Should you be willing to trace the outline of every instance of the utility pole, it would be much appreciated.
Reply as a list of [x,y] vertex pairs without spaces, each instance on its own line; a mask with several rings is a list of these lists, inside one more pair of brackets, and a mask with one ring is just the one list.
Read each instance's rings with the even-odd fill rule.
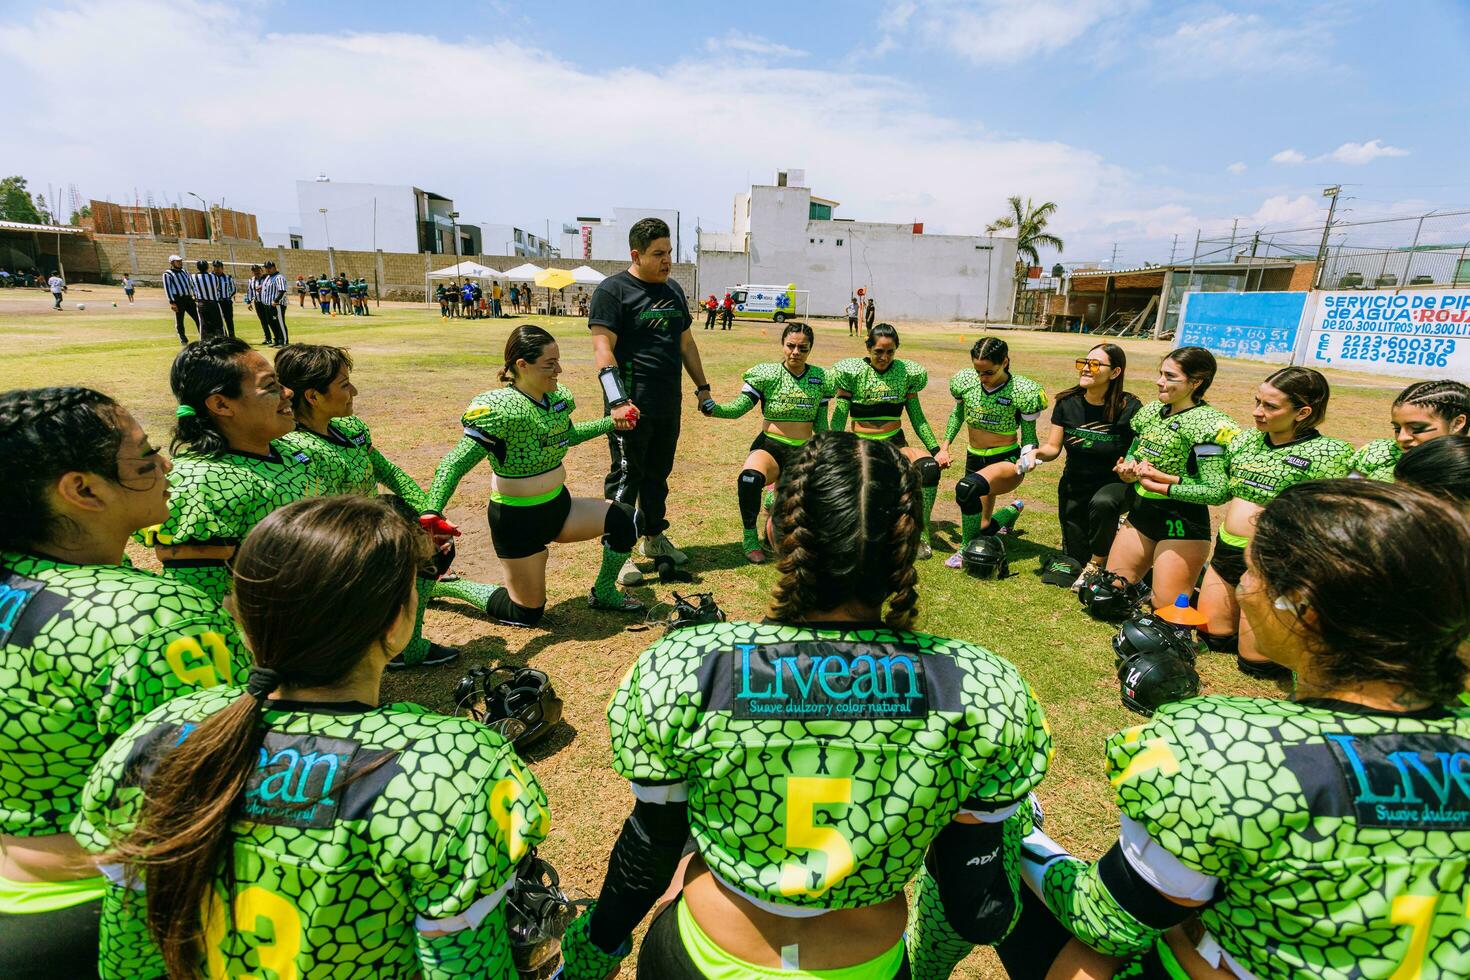
[[1116,241],[1113,245],[1111,257],[1109,263],[1109,270],[1112,271],[1116,269],[1116,265],[1118,249],[1118,244]]
[[1173,236],[1173,242],[1171,245],[1171,250],[1169,264],[1173,265],[1176,255],[1179,236],[1177,233]]
[[1335,214],[1335,209],[1341,189],[1341,185],[1334,185],[1323,189],[1322,195],[1331,199],[1329,209],[1316,259],[1316,267],[1314,275],[1313,288],[1321,289],[1321,278],[1325,268],[1325,260],[1330,232]]

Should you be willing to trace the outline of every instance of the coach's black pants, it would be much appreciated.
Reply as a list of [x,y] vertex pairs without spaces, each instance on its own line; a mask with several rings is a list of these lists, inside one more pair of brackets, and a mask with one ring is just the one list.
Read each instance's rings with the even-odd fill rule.
[[225,335],[224,320],[220,302],[215,300],[199,300],[198,307],[201,339]]
[[193,320],[197,330],[201,329],[199,316],[192,298],[181,297],[173,301],[175,308],[176,330],[182,344],[187,344],[189,340],[184,325],[184,318],[186,314]]
[[221,303],[221,310],[226,334],[231,338],[235,337],[233,314],[234,304],[232,300],[226,300]]
[[1133,497],[1133,487],[1121,481],[1112,473],[1090,478],[1064,470],[1058,485],[1058,500],[1064,552],[1078,562],[1086,564],[1093,555],[1108,556],[1117,530],[1119,517],[1130,508]]
[[669,525],[665,518],[668,493],[668,477],[672,471],[680,429],[680,417],[676,415],[663,416],[641,416],[634,430],[622,432],[614,431],[608,435],[611,457],[611,468],[605,480],[605,498],[637,507],[642,512],[646,535],[651,536],[662,533]]

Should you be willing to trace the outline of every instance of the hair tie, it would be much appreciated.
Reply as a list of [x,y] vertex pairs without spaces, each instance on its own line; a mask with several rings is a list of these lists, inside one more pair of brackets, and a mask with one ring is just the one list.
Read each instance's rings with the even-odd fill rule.
[[179,405],[176,410],[176,418],[192,417],[197,415],[196,410],[188,405]]
[[273,669],[257,666],[253,666],[249,672],[246,684],[246,692],[258,700],[263,701],[267,695],[275,691],[280,685],[282,681],[282,675]]

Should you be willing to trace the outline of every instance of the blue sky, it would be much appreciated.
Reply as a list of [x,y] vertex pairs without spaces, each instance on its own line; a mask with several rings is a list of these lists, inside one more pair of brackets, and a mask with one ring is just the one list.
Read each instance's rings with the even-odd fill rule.
[[[293,223],[294,180],[316,175],[424,186],[454,197],[468,220],[508,221],[533,229],[621,206],[679,208],[686,224],[727,231],[733,194],[785,167],[804,167],[815,191],[843,202],[839,217],[924,222],[930,232],[979,233],[1012,192],[1056,201],[1067,261],[1106,258],[1117,241],[1121,265],[1167,258],[1174,234],[1189,244],[1195,232],[1320,224],[1324,183],[1345,183],[1350,218],[1470,205],[1469,135],[1457,73],[1470,38],[1468,5],[1440,0],[1202,4],[1139,0],[907,0],[869,3],[603,4],[515,2],[216,3],[114,0],[12,11],[18,30],[0,35],[0,84],[8,91],[47,95],[67,110],[58,128],[44,112],[6,121],[4,164],[42,185],[77,183],[85,195],[125,200],[136,186],[172,197],[185,188],[258,213],[266,231]],[[199,35],[259,41],[224,45],[203,58],[182,56]],[[116,99],[99,98],[94,78],[107,77]]]

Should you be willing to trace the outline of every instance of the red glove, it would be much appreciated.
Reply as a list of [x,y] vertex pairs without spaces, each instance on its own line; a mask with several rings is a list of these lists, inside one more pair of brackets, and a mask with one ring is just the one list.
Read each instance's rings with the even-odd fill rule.
[[422,528],[432,537],[436,538],[461,536],[462,532],[453,523],[448,521],[440,515],[430,513],[419,516],[419,522]]

